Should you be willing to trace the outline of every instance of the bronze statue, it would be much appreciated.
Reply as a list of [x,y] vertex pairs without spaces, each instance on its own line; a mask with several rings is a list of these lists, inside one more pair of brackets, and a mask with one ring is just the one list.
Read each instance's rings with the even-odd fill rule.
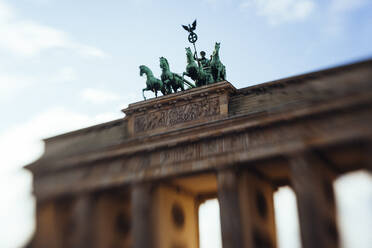
[[188,38],[189,42],[194,44],[197,41],[198,37],[194,31],[195,31],[197,23],[195,19],[191,26],[190,23],[188,26],[184,25],[181,26],[185,29],[185,30],[189,32],[189,34]]
[[192,53],[190,47],[187,47],[186,50],[187,61],[186,72],[183,73],[183,77],[185,75],[189,77],[194,80],[197,87],[209,84],[213,82],[213,78],[212,78],[211,74],[210,74],[203,70],[203,68],[198,66],[196,63]]
[[140,71],[140,75],[141,77],[144,73],[145,74],[147,78],[146,83],[146,88],[142,89],[144,100],[146,100],[146,98],[144,94],[144,91],[151,91],[155,93],[155,97],[157,97],[157,91],[161,91],[163,95],[165,95],[171,92],[168,92],[163,83],[161,80],[154,77],[152,72],[147,66],[143,65],[141,65],[140,67],[139,65]]
[[209,60],[205,57],[206,53],[203,51],[201,51],[200,54],[201,58],[197,58],[196,53],[194,53],[194,59],[198,61],[200,66],[205,70],[207,71],[209,70],[210,60]]
[[[146,74],[147,78],[146,83],[146,88],[143,89],[143,96],[146,101],[144,91],[153,91],[157,98],[157,91],[161,91],[163,95],[175,93],[179,90],[184,91],[185,89],[184,85],[186,84],[190,88],[197,87],[221,81],[226,80],[226,68],[221,62],[219,56],[220,43],[216,42],[213,53],[208,60],[206,57],[206,53],[202,50],[200,53],[201,58],[198,58],[195,44],[198,38],[195,32],[196,26],[196,20],[190,25],[181,25],[185,30],[189,32],[188,41],[193,44],[194,50],[194,55],[189,47],[186,48],[187,65],[186,70],[181,76],[170,71],[169,63],[166,58],[160,56],[160,66],[162,70],[161,80],[154,77],[153,74],[149,68],[143,65],[140,66],[140,75]],[[195,83],[195,85],[183,78],[185,75],[191,78]]]
[[216,42],[214,51],[212,55],[212,60],[211,58],[210,65],[211,73],[213,77],[214,82],[218,82],[224,80],[226,80],[226,74],[225,67],[221,62],[219,58],[219,55],[220,43]]
[[193,88],[196,86],[177,74],[170,71],[169,64],[166,58],[162,57],[160,57],[160,66],[162,70],[161,79],[166,88],[168,92],[172,92],[176,93],[178,89],[181,89],[182,91],[186,90],[184,88],[184,84],[188,84],[189,88]]

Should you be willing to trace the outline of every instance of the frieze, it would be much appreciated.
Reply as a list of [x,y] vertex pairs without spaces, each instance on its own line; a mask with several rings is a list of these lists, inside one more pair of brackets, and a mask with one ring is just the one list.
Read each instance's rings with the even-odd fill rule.
[[197,120],[213,116],[220,115],[220,104],[218,96],[213,98],[203,98],[193,102],[186,104],[159,111],[150,112],[135,117],[134,122],[134,129],[135,133],[161,128],[171,127],[179,124]]
[[[322,141],[332,143],[332,140],[342,139],[346,137],[354,137],[359,134],[368,135],[366,130],[370,130],[371,116],[371,110],[359,111],[359,113],[344,113],[335,117],[329,116],[327,118],[296,121],[249,129],[241,132],[228,134],[212,138],[160,149],[146,153],[136,154],[100,164],[68,170],[39,179],[39,183],[35,185],[35,194],[53,194],[87,188],[102,187],[108,185],[119,184],[151,178],[162,177],[179,173],[201,170],[213,167],[220,163],[226,163],[225,158],[232,154],[246,154],[245,159],[253,159],[263,155],[267,156],[278,153],[285,153],[287,149],[291,149],[289,145],[293,142],[297,143],[296,147],[300,150],[299,143],[309,143]],[[208,158],[213,159],[208,163],[201,162]],[[344,127],[354,127],[353,129]]]

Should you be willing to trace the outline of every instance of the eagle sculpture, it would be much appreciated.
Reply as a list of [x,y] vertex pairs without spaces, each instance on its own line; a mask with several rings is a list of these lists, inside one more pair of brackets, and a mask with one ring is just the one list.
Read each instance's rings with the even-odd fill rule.
[[190,27],[190,25],[186,26],[187,25],[182,25],[183,28],[187,31],[191,33],[192,32],[196,29],[197,21],[196,23],[196,19],[192,24]]

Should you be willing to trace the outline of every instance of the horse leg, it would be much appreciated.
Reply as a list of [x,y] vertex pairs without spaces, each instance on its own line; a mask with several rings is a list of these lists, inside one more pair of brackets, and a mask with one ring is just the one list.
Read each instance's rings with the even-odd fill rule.
[[178,88],[176,84],[172,85],[172,86],[174,93],[176,93]]
[[165,80],[164,83],[166,86],[165,85],[167,92],[167,94],[172,94],[172,88],[170,84],[169,80]]
[[208,74],[206,77],[206,83],[207,85],[210,84],[214,83],[215,80],[214,80],[212,75]]
[[145,91],[149,89],[145,88],[142,90],[144,100],[146,100],[146,98],[144,94]]
[[172,93],[172,89],[170,85],[168,84],[166,87],[167,94],[171,94]]
[[161,90],[162,94],[165,95],[167,94],[166,86],[165,88],[164,86]]
[[211,73],[210,73],[214,81],[216,81],[216,71],[214,67],[211,68]]

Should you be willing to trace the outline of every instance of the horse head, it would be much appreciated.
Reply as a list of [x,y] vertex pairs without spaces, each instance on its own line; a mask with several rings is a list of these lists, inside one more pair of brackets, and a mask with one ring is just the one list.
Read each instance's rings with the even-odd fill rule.
[[147,66],[143,65],[141,65],[139,66],[140,72],[140,76],[143,76],[141,75],[146,74],[147,77],[148,75],[148,77],[153,75],[151,69],[150,70]]
[[185,48],[186,52],[187,62],[188,64],[192,64],[195,63],[195,62],[192,51],[191,51],[190,47],[187,47]]
[[145,70],[146,66],[142,65],[139,66],[140,72],[140,76],[142,76],[145,72]]
[[192,52],[190,48],[191,47],[186,47],[185,50],[186,50],[186,54],[188,57],[192,57]]
[[220,45],[220,43],[216,42],[215,44],[215,48],[212,54],[212,58],[213,57],[217,54],[219,53]]
[[169,69],[169,64],[166,58],[164,57],[160,57],[160,67],[163,69]]
[[217,42],[215,44],[215,49],[217,52],[220,48],[220,44],[221,43]]

